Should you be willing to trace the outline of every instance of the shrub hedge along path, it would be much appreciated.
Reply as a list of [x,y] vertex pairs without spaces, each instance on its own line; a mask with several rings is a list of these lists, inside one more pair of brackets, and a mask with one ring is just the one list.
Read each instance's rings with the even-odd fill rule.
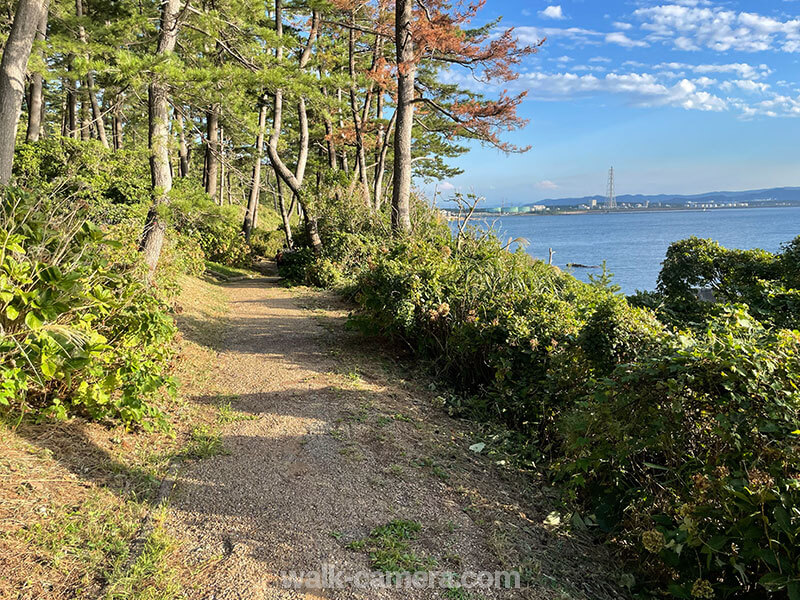
[[[208,388],[219,392],[197,400],[218,404],[221,392],[240,416],[222,428],[222,445],[205,458],[186,462],[176,479],[165,525],[197,566],[212,565],[204,592],[208,598],[439,598],[623,598],[604,548],[556,524],[557,496],[542,483],[504,468],[468,447],[478,442],[465,423],[448,417],[438,405],[427,381],[396,360],[398,352],[346,330],[347,307],[331,293],[307,288],[283,288],[276,278],[266,277],[224,284],[230,306],[221,338],[213,342],[219,358]],[[467,592],[463,590],[381,591],[290,591],[282,588],[281,572],[319,570],[324,563],[344,572],[406,568],[454,572],[520,569],[525,590]],[[397,521],[418,523],[420,529],[406,539],[373,535],[376,529]]]

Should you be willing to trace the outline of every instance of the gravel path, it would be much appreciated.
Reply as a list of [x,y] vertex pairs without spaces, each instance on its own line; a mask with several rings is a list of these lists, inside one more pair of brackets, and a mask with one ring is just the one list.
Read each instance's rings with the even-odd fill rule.
[[[602,552],[587,542],[542,526],[548,509],[526,507],[520,497],[523,486],[503,480],[489,461],[466,450],[470,443],[468,430],[431,406],[430,394],[405,381],[371,348],[343,331],[343,310],[313,311],[299,307],[301,291],[284,289],[272,277],[227,284],[231,312],[218,345],[219,363],[210,388],[231,396],[233,408],[250,416],[223,427],[225,454],[186,464],[171,495],[168,527],[182,542],[190,563],[203,572],[205,582],[197,597],[211,599],[254,598],[618,598],[603,572]],[[522,591],[447,592],[440,589],[413,590],[315,589],[313,580],[301,590],[288,589],[281,583],[282,572],[317,571],[330,564],[339,573],[351,574],[371,569],[368,553],[348,548],[349,543],[366,538],[373,529],[397,519],[419,522],[421,530],[408,551],[444,571],[494,571],[514,563],[528,570],[529,587]],[[210,394],[201,401],[219,403],[219,394]]]

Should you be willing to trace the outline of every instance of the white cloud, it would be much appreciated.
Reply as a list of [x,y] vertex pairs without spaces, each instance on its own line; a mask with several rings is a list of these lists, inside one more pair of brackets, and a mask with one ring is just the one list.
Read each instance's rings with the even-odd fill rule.
[[646,47],[650,45],[646,42],[641,40],[634,40],[630,38],[623,32],[613,32],[605,35],[605,42],[610,43],[617,44],[621,46],[629,48],[638,47]]
[[662,71],[668,70],[675,72],[679,72],[677,76],[682,76],[680,72],[688,71],[697,74],[736,74],[741,79],[749,79],[753,80],[762,79],[770,75],[772,71],[766,64],[754,65],[743,63],[715,64],[698,64],[694,65],[690,64],[674,62],[657,64],[655,69]]
[[547,190],[554,190],[560,188],[557,184],[550,180],[542,180],[535,184],[538,189]]
[[559,20],[565,19],[562,9],[561,5],[552,5],[539,12],[539,15],[544,18]]
[[751,80],[733,80],[724,82],[720,85],[720,89],[727,91],[731,91],[738,89],[748,92],[761,93],[766,93],[770,88],[769,84],[761,82],[755,82]]
[[443,192],[452,191],[456,189],[456,187],[451,183],[447,181],[445,181],[438,184],[438,189]]
[[787,52],[800,52],[800,19],[781,20],[749,12],[738,12],[717,7],[709,7],[709,2],[682,2],[638,9],[633,14],[642,21],[642,29],[650,32],[648,39],[655,41],[671,42],[676,49],[691,51],[707,48],[722,52],[730,50],[757,52],[769,50],[781,50]]
[[592,74],[581,75],[574,73],[563,73],[551,74],[537,72],[524,74],[518,82],[528,88],[532,97],[544,100],[555,100],[589,96],[601,93],[609,93],[626,97],[631,104],[643,107],[666,106],[677,106],[688,110],[721,111],[727,108],[726,101],[708,92],[698,90],[696,85],[686,78],[671,86],[666,85],[658,80],[654,75],[646,73],[636,73],[622,74],[612,73],[599,77]]
[[633,28],[633,25],[629,23],[625,22],[614,22],[613,25],[616,29],[623,30],[629,30]]

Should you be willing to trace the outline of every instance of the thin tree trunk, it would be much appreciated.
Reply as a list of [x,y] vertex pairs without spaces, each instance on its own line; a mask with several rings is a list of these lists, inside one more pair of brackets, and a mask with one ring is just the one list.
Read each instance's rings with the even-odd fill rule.
[[281,176],[275,169],[276,179],[276,185],[279,207],[285,234],[286,244],[287,248],[291,250],[293,247],[293,239],[290,218],[290,214],[286,206],[284,197]]
[[[301,95],[297,107],[300,130],[299,149],[295,171],[293,174],[282,160],[278,152],[278,144],[281,132],[283,100],[282,89],[275,90],[273,117],[273,126],[267,150],[270,160],[277,175],[285,181],[300,203],[304,202],[303,193],[303,183],[308,156],[309,144],[309,133],[307,112],[305,100]],[[300,69],[305,67],[310,57],[312,47],[315,42],[320,22],[319,15],[315,10],[312,15],[312,23],[306,45],[300,57],[299,64]],[[306,231],[315,254],[322,251],[322,243],[318,233],[316,218],[306,217]],[[280,36],[282,32],[281,0],[275,0],[276,18],[276,33]],[[282,49],[280,45],[276,50],[276,56],[279,60],[282,56]]]
[[382,206],[384,193],[383,184],[383,179],[385,174],[386,162],[390,141],[396,120],[397,113],[395,110],[385,131],[378,134],[383,136],[379,148],[379,154],[377,159],[373,193],[375,206],[375,211],[379,212]]
[[[77,123],[77,92],[75,80],[68,76],[65,82],[65,87],[67,95],[66,100],[66,118],[67,136],[75,139],[79,139],[79,129]],[[71,55],[68,59],[68,72],[73,71]]]
[[[44,79],[42,73],[32,73],[28,106],[28,124],[26,134],[26,141],[30,143],[37,142],[41,134],[43,120],[44,102],[43,94],[44,88]],[[47,12],[43,12],[39,23],[37,29],[35,40],[42,41],[46,38],[47,22]]]
[[[99,105],[95,92],[95,85],[94,76],[91,70],[88,70],[84,83],[86,89],[85,93],[88,97],[91,106],[92,118],[92,124],[95,130],[97,137],[106,148],[109,148],[102,111]],[[80,21],[84,15],[83,4],[83,0],[76,0],[76,15]],[[85,46],[87,45],[87,38],[84,26],[81,24],[78,29],[79,39],[81,43]]]
[[86,93],[87,89],[83,83],[78,90],[81,97],[79,116],[80,114],[80,140],[85,141],[91,139],[91,120],[89,116],[89,101]]
[[221,172],[219,190],[219,200],[218,202],[220,206],[224,206],[226,176],[225,173],[226,168],[225,159],[225,151],[224,128],[220,126],[219,131],[220,135],[219,144],[220,154],[221,152],[219,163]]
[[261,165],[263,154],[263,149],[264,137],[266,129],[267,113],[267,104],[263,98],[259,113],[258,126],[255,149],[255,156],[252,173],[251,185],[244,218],[243,226],[243,230],[246,240],[249,242],[254,225],[258,202],[261,183]]
[[[172,183],[169,156],[169,103],[168,99],[169,89],[168,85],[159,75],[155,75],[149,86],[148,93],[149,117],[149,140],[151,176],[153,192],[153,203],[148,213],[140,247],[149,270],[149,278],[151,280],[157,266],[164,240],[166,227],[159,215],[159,206],[168,202]],[[180,0],[165,0],[161,6],[161,16],[157,55],[162,56],[170,54],[174,51],[178,35]]]
[[92,116],[92,121],[94,125],[95,131],[99,140],[106,148],[110,148],[108,141],[105,128],[105,123],[102,114],[102,110],[97,99],[95,92],[94,77],[92,73],[87,73],[86,81],[87,93],[90,100]]
[[184,118],[182,112],[176,107],[174,111],[175,121],[177,126],[179,143],[178,147],[179,163],[179,173],[180,177],[184,178],[188,176],[189,168],[188,152],[186,140]]
[[205,174],[205,186],[206,192],[212,199],[216,199],[218,184],[218,175],[219,163],[218,159],[219,115],[220,108],[218,104],[214,104],[207,113],[206,121],[207,129],[206,135]]
[[[367,178],[367,170],[363,136],[362,119],[359,113],[357,103],[355,65],[355,30],[350,27],[348,41],[348,59],[350,82],[349,96],[356,140],[356,174],[361,185],[362,197],[368,209],[372,208],[369,188]],[[372,93],[372,85],[370,85],[366,94],[364,112],[368,114]],[[355,26],[354,12],[352,22]]]
[[123,98],[121,94],[117,94],[119,95],[115,98],[112,117],[112,137],[113,145],[115,150],[121,150],[123,146],[123,142],[122,119],[123,119],[122,110]]
[[[349,174],[349,169],[347,151],[346,145],[343,144],[341,161],[342,163],[342,168],[344,172]],[[338,110],[339,120],[339,126],[342,130],[344,126],[344,121],[343,121],[341,108],[340,106]],[[337,88],[337,99],[340,105],[342,100],[342,90]]]
[[397,0],[395,19],[396,52],[398,68],[397,115],[394,142],[394,179],[391,218],[392,230],[396,232],[407,232],[411,230],[410,213],[410,197],[412,177],[412,154],[411,150],[414,107],[414,88],[416,69],[411,28],[413,0]]
[[48,0],[20,0],[14,18],[13,24],[5,45],[0,63],[0,185],[7,185],[12,174],[16,134],[25,88],[25,77],[29,58],[37,30],[48,10]]

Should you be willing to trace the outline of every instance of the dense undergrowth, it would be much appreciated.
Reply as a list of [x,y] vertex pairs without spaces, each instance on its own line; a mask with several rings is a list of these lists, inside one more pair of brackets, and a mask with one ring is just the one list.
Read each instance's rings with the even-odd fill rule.
[[[625,299],[605,276],[588,285],[521,252],[510,253],[493,237],[477,232],[456,236],[432,214],[417,219],[414,237],[389,241],[380,223],[369,227],[346,223],[324,233],[327,245],[320,255],[303,248],[282,258],[282,275],[303,283],[340,289],[359,304],[352,323],[408,346],[458,391],[450,397],[451,409],[483,421],[494,420],[517,432],[517,450],[548,470],[581,508],[579,523],[593,527],[641,566],[638,593],[687,598],[800,598],[800,376],[798,319],[797,238],[780,255],[726,250],[711,241],[693,239],[673,244],[667,256],[657,292]],[[701,302],[691,289],[698,286],[711,286],[718,302]]]
[[239,206],[217,206],[194,180],[178,180],[164,215],[169,225],[167,240],[153,283],[149,286],[137,247],[151,197],[146,155],[134,150],[112,152],[96,142],[56,138],[19,146],[15,163],[16,186],[3,190],[0,239],[0,408],[21,415],[60,419],[76,414],[97,420],[120,421],[130,427],[170,428],[161,406],[174,395],[175,385],[170,373],[176,329],[170,314],[181,274],[201,275],[209,263],[226,267],[249,266],[254,253],[241,234]]

